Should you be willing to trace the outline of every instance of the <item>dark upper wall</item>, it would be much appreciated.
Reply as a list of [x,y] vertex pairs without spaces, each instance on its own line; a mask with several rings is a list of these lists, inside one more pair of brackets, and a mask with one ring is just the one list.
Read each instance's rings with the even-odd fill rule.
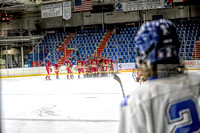
[[87,25],[101,24],[103,23],[107,24],[111,23],[132,22],[144,20],[150,20],[152,19],[152,15],[163,15],[165,19],[176,19],[183,18],[196,17],[200,17],[200,5],[192,5],[190,9],[189,6],[176,6],[172,8],[166,9],[151,10],[145,11],[124,12],[94,13],[87,12],[73,13],[71,19],[66,21],[63,20],[62,17],[58,17],[52,18],[42,19],[40,15],[40,14],[41,13],[24,15],[16,17],[12,17],[10,23],[0,23],[0,30],[23,29],[26,29],[30,31],[32,30],[36,30],[35,24],[38,23],[41,27],[43,29],[55,28],[64,27],[71,27]]

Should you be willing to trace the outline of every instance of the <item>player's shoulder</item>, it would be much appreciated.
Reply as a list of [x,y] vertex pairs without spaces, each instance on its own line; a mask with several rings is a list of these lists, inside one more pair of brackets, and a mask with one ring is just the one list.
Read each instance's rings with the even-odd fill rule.
[[192,86],[199,85],[200,87],[200,74],[196,73],[198,74],[192,73],[187,75],[187,79],[185,79],[186,83],[187,81],[189,85],[190,84]]
[[147,81],[145,84],[145,82],[132,93],[131,92],[130,98],[134,98],[134,100],[144,102],[162,95],[167,95],[172,93],[176,91],[177,92],[179,92],[187,90],[189,91],[190,90],[195,86],[200,86],[200,75],[194,74],[181,74],[173,77],[163,78]]
[[121,107],[123,108],[127,106],[128,104],[128,106],[132,106],[136,107],[148,99],[150,99],[150,97],[144,95],[148,95],[149,93],[149,89],[148,91],[149,86],[147,82],[147,85],[146,83],[141,85],[137,88],[131,93],[127,96],[126,97],[121,103]]

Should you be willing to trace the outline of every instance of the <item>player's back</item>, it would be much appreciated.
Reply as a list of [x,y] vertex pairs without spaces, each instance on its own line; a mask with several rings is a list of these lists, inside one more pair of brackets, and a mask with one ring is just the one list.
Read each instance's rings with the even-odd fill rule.
[[200,109],[198,104],[198,100],[200,93],[200,75],[184,75],[180,74],[179,76],[161,79],[151,80],[144,84],[131,94],[127,102],[130,106],[125,106],[121,108],[126,110],[124,115],[127,115],[127,117],[124,117],[132,121],[132,125],[127,125],[129,126],[121,129],[125,131],[120,131],[120,133],[135,133],[169,133],[173,132],[178,133],[191,133],[196,131],[200,131]]
[[51,62],[47,61],[46,64],[46,68],[52,67],[51,66]]

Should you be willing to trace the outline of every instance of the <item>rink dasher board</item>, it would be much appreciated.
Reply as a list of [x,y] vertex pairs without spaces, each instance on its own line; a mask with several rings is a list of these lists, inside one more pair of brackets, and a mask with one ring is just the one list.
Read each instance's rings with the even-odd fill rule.
[[[46,68],[44,67],[34,67],[30,68],[21,68],[5,69],[0,69],[0,78],[8,78],[23,77],[40,76],[45,76],[46,74]],[[118,73],[121,74],[119,73],[133,72],[137,72],[137,70],[121,70],[119,71],[114,71],[114,73]],[[67,75],[66,70],[64,67],[60,70],[59,75]],[[185,70],[191,71],[191,70],[193,71],[200,72],[200,68],[190,68],[192,69],[187,69]],[[51,71],[51,75],[55,75],[55,74],[54,70],[52,73]],[[73,74],[77,75],[79,73],[77,72],[73,72]]]

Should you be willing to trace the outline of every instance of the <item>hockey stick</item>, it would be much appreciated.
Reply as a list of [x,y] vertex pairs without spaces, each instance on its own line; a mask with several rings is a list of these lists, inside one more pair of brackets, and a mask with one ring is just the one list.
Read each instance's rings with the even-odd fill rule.
[[114,73],[113,75],[114,79],[118,81],[120,84],[123,96],[123,98],[125,98],[125,94],[124,91],[121,81],[122,80],[118,77],[120,76],[118,76]]

